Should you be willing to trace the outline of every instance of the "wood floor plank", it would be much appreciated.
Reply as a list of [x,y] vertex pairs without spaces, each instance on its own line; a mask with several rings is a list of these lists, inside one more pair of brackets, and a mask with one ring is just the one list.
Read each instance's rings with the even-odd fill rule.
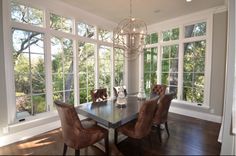
[[[157,133],[155,129],[152,129],[151,136],[147,137],[140,141],[129,138],[125,140],[118,144],[118,148],[123,155],[131,156],[142,155],[175,155],[220,155],[221,144],[217,142],[217,140],[220,128],[220,124],[193,118],[175,114],[170,112],[168,122],[170,134],[169,139],[165,130],[161,130],[162,139],[162,143],[159,142],[159,138]],[[9,145],[0,148],[0,155],[62,155],[63,145],[60,129],[54,130],[29,139]],[[104,155],[104,152],[94,146],[90,146],[81,150],[81,155]],[[69,148],[68,147],[67,155],[74,155],[74,150]]]

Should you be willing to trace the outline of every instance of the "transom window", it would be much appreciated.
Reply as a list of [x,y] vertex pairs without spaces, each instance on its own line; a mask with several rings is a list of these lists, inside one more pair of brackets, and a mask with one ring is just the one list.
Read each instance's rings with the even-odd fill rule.
[[72,33],[73,23],[72,19],[63,17],[59,15],[53,14],[55,13],[51,13],[50,16],[50,28],[56,30],[57,30],[68,33]]

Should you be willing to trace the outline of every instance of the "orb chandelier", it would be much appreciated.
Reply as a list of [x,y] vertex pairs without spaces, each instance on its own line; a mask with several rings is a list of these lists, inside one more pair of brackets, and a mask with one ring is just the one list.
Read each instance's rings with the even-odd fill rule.
[[143,52],[143,50],[145,47],[145,39],[147,35],[147,27],[144,21],[140,19],[134,18],[132,16],[132,0],[130,0],[130,17],[122,20],[122,21],[119,22],[117,26],[114,30],[114,37],[113,46],[116,47],[120,47],[124,48],[124,53],[121,53],[126,57],[132,59],[136,58],[139,54]]

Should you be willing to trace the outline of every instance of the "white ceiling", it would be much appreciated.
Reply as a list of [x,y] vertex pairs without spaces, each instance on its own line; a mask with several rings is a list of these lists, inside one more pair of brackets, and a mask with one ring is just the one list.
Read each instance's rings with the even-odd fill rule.
[[[133,17],[140,18],[144,20],[148,25],[159,22],[169,19],[184,15],[213,7],[221,6],[224,5],[226,0],[192,0],[192,2],[186,2],[186,0],[132,0],[132,13]],[[61,0],[64,2],[69,4],[80,8],[94,14],[114,22],[117,23],[130,15],[130,0]]]

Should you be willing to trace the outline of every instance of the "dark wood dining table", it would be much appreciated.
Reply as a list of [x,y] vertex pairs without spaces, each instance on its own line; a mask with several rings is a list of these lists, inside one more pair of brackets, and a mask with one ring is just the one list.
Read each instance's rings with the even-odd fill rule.
[[78,113],[82,115],[92,119],[96,121],[100,124],[108,128],[112,128],[114,129],[120,126],[125,124],[130,121],[131,121],[136,118],[137,118],[139,110],[142,104],[145,100],[143,99],[139,99],[135,96],[131,97],[127,96],[127,104],[123,106],[121,106],[116,103],[116,99],[112,99],[105,101],[93,103],[91,102],[79,105],[76,109]]

